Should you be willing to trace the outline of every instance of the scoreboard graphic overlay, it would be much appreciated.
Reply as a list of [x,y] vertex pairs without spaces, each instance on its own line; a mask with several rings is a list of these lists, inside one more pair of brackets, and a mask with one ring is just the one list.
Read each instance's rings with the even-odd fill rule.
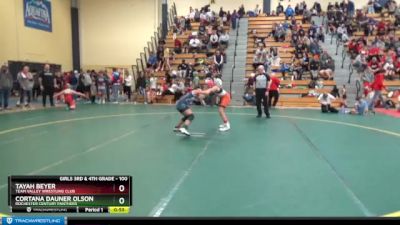
[[12,213],[128,213],[132,204],[132,176],[9,176],[8,181],[9,186],[8,193],[8,203]]

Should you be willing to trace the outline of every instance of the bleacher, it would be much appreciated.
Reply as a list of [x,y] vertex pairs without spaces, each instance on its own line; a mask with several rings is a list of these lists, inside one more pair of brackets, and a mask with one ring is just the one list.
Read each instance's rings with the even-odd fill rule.
[[[373,41],[378,37],[376,29],[373,34],[367,37],[365,37],[364,32],[359,28],[361,27],[357,27],[357,31],[352,34],[354,35],[350,38],[353,39],[357,39],[363,37],[367,40],[369,44]],[[394,17],[389,17],[387,13],[388,12],[384,12],[380,14],[376,13],[374,14],[369,14],[365,15],[369,18],[372,18],[377,21],[379,21],[383,20],[386,22],[394,22]],[[392,81],[388,80],[384,80],[384,85],[389,89],[400,89],[400,80],[396,80]],[[395,38],[399,37],[400,33],[400,30],[396,30],[394,34]],[[348,53],[348,52],[347,44],[343,50],[344,51]],[[385,95],[389,94],[385,91],[381,92]],[[395,102],[397,102],[397,99],[391,99]]]
[[[216,49],[213,48],[206,51],[195,54],[191,53],[183,53],[174,55],[174,60],[170,60],[171,71],[178,69],[179,64],[181,64],[184,59],[187,64],[195,64],[197,60],[204,60],[208,64],[213,63],[212,59],[207,57],[207,53],[215,53]],[[198,32],[200,23],[196,22],[191,22],[192,30],[186,31],[182,34],[175,37],[180,40],[182,44],[189,41],[190,35],[194,32]],[[164,96],[157,96],[155,103],[162,104],[174,104],[174,96],[168,95]],[[175,45],[174,40],[174,35],[172,30],[170,30],[167,35],[165,39],[165,48],[174,49]],[[157,72],[154,72],[153,75],[158,78],[158,85],[161,85],[165,83],[166,71],[161,71]],[[206,74],[199,73],[198,76],[200,80],[199,85],[204,87],[205,83]],[[194,69],[198,71],[202,69],[203,66],[195,66]],[[138,96],[138,102],[143,102],[145,98]],[[229,32],[230,26],[224,26],[223,29]]]
[[[277,105],[281,107],[320,107],[320,104],[315,96],[308,96],[309,92],[322,93],[329,93],[336,84],[336,82],[331,80],[327,81],[323,81],[323,89],[309,89],[308,86],[311,80],[309,78],[305,80],[281,80],[280,96],[281,96]],[[260,16],[258,17],[249,18],[249,22],[248,31],[249,31],[248,42],[245,79],[248,79],[255,71],[253,65],[253,59],[257,46],[255,45],[253,32],[251,31],[256,30],[257,36],[266,37],[272,30],[275,23],[282,23],[286,21],[285,17],[281,16],[270,17],[264,16]],[[288,37],[285,42],[276,42],[272,37],[265,39],[267,50],[271,47],[277,47],[279,56],[280,56],[282,62],[291,64],[294,55],[293,53],[295,49],[291,44],[290,40]],[[296,20],[297,24],[302,26],[302,28],[306,31],[310,28],[310,24],[302,24],[302,16],[296,16]],[[282,73],[275,73],[275,77],[282,78]],[[332,105],[337,107],[340,103],[339,101],[335,101]],[[272,67],[272,70],[280,68],[278,67]],[[290,74],[286,74],[287,78],[289,78]],[[308,76],[303,76],[303,78]]]

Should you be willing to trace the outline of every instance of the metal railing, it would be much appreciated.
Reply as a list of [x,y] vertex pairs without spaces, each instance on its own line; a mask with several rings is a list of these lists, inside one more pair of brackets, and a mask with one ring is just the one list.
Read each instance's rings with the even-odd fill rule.
[[239,21],[241,20],[237,20],[235,21],[236,25],[236,38],[234,48],[233,62],[231,75],[230,86],[230,92],[232,96],[232,85],[234,81],[234,72],[236,68],[236,61],[237,51],[238,41],[239,33],[240,23]]
[[[162,23],[160,23],[156,30],[151,38],[151,41],[147,42],[147,47],[144,47],[143,52],[140,53],[139,58],[136,59],[136,65],[132,65],[133,76],[136,84],[137,79],[139,76],[139,74],[144,74],[145,71],[147,66],[147,62],[150,56],[150,52],[156,52],[159,46],[160,40],[162,40],[163,39],[162,34],[163,30],[162,29]],[[176,6],[174,2],[169,10],[168,17],[168,31],[173,26],[175,16],[177,16]],[[166,33],[168,33],[167,30]]]

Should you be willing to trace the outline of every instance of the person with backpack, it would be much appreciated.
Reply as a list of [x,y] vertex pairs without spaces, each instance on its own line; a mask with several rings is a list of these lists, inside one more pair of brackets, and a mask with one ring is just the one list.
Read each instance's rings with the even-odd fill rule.
[[79,73],[76,69],[73,73],[71,73],[70,77],[69,82],[71,86],[71,90],[72,89],[76,91],[78,86]]

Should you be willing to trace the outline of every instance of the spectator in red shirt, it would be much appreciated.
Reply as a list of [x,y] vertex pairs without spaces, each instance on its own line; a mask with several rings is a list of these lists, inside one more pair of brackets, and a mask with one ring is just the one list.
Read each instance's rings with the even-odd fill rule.
[[174,52],[178,54],[181,54],[182,52],[182,43],[179,39],[175,39],[174,44]]
[[377,24],[377,33],[380,37],[381,36],[386,34],[386,25],[384,21],[383,20],[381,21]]
[[[272,73],[271,76],[271,85],[269,91],[269,107],[276,107],[276,105],[279,99],[279,91],[280,79],[277,78],[275,73]],[[273,105],[272,102],[272,98],[274,98]]]
[[384,106],[386,109],[387,107],[386,101],[385,103],[382,93],[382,90],[385,90],[384,81],[384,72],[386,72],[382,69],[378,70],[375,76],[375,80],[374,81],[371,85],[371,87],[374,92],[373,96],[369,105],[369,110],[374,113],[375,103],[376,105],[376,101],[379,97],[380,103],[385,105]]

